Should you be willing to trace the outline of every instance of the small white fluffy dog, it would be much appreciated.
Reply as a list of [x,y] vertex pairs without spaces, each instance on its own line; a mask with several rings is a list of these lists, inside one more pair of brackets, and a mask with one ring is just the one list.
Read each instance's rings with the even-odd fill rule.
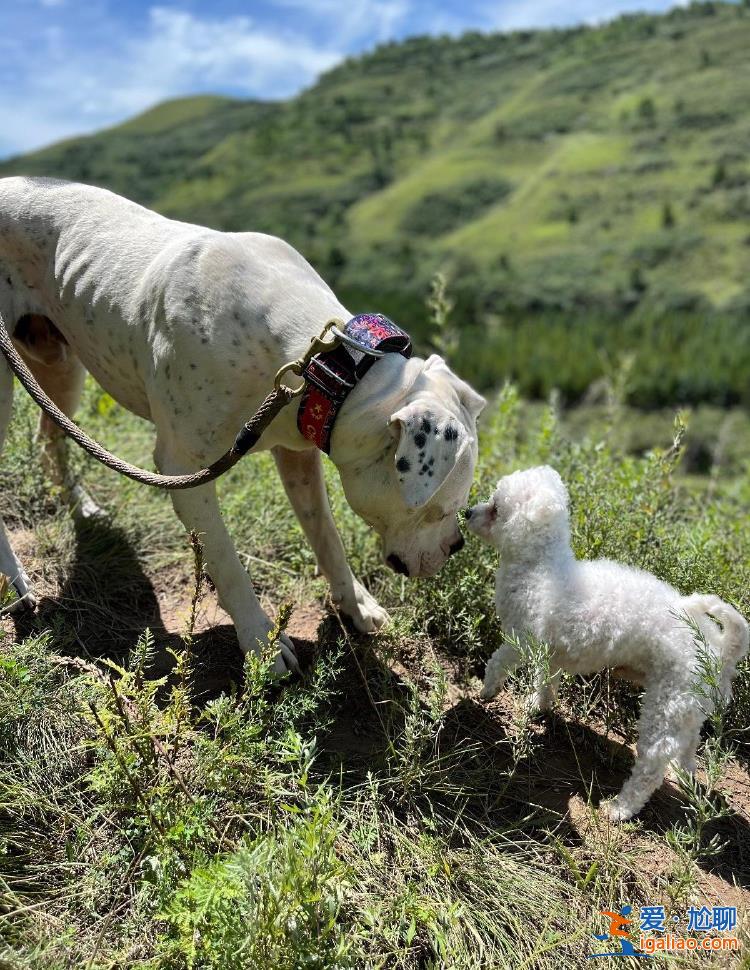
[[[662,781],[672,761],[693,773],[701,725],[707,715],[708,699],[696,693],[698,645],[685,617],[694,621],[720,666],[720,692],[728,701],[737,663],[748,651],[748,623],[735,609],[714,595],[682,596],[676,589],[648,573],[607,560],[577,561],[571,548],[567,491],[557,471],[546,465],[514,473],[501,479],[490,501],[467,510],[468,529],[500,550],[501,562],[496,575],[496,608],[506,633],[522,642],[526,634],[550,644],[550,669],[537,671],[534,706],[546,710],[554,701],[562,670],[587,675],[608,668],[645,687],[638,729],[637,757],[631,774],[619,795],[607,804],[611,819],[625,821],[639,812]],[[495,697],[507,677],[525,657],[515,645],[508,642],[495,651],[487,664],[482,698]]]

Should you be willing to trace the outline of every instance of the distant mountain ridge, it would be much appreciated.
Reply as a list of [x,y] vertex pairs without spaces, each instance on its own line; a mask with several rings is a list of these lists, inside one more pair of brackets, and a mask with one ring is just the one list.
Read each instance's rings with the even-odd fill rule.
[[[385,45],[328,71],[312,88],[284,103],[203,97],[167,102],[119,126],[1,163],[0,174],[43,174],[102,184],[168,215],[229,230],[259,230],[284,236],[306,255],[354,308],[377,307],[422,327],[425,293],[436,269],[447,271],[460,325],[493,335],[499,322],[584,316],[598,320],[639,319],[639,327],[665,314],[722,315],[736,321],[747,320],[750,299],[750,4],[696,3],[661,16],[629,15],[602,27],[411,40]],[[588,377],[568,381],[573,391],[581,391]]]

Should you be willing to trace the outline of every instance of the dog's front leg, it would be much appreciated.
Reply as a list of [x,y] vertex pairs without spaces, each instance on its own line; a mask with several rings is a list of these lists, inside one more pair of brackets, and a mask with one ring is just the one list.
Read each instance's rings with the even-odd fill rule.
[[331,513],[324,479],[320,452],[312,449],[297,452],[277,446],[273,452],[286,493],[316,557],[320,571],[330,583],[332,601],[351,619],[359,631],[369,633],[377,631],[388,619],[388,615],[353,575],[347,562],[345,552]]
[[480,694],[480,700],[490,700],[496,696],[502,688],[508,678],[520,664],[523,658],[520,645],[513,641],[509,641],[504,643],[493,652],[486,666],[483,687]]
[[[214,483],[204,486],[171,493],[174,508],[185,528],[198,534],[202,542],[206,568],[216,588],[221,605],[232,617],[241,650],[245,653],[252,651],[258,652],[264,644],[272,624],[260,605],[249,577],[241,563],[221,516]],[[159,441],[155,454],[157,464],[163,474],[184,474],[195,470],[195,463],[178,457]],[[280,653],[276,659],[275,670],[279,674],[298,667],[292,641],[283,634],[280,641]]]
[[562,675],[562,671],[558,669],[554,673],[550,673],[548,665],[544,665],[535,672],[534,687],[534,692],[531,697],[529,706],[532,712],[548,712],[554,707]]

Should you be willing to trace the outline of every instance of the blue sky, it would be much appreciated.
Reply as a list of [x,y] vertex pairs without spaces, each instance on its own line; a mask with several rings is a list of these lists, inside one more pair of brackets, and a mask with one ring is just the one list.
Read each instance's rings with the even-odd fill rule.
[[285,98],[311,83],[317,75],[349,54],[361,52],[384,40],[417,34],[458,33],[468,29],[499,30],[601,21],[630,10],[666,10],[675,0],[367,0],[276,0],[269,2],[159,0],[0,0],[0,156],[10,155],[123,120],[166,98],[202,92],[221,93],[244,97]]

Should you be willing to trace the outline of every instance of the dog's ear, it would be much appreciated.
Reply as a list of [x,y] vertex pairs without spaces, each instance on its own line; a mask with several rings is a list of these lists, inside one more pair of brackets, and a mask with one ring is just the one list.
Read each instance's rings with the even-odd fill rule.
[[486,405],[486,400],[469,385],[455,374],[448,366],[443,358],[433,353],[425,362],[425,370],[434,373],[443,373],[450,381],[457,393],[460,401],[471,417],[475,421]]
[[472,439],[463,426],[450,413],[414,401],[393,414],[389,421],[389,428],[397,444],[394,459],[398,484],[407,506],[415,509],[423,507],[444,483],[472,443]]
[[523,515],[536,526],[543,526],[562,516],[567,516],[567,505],[564,498],[551,489],[541,488],[536,491],[523,508]]

